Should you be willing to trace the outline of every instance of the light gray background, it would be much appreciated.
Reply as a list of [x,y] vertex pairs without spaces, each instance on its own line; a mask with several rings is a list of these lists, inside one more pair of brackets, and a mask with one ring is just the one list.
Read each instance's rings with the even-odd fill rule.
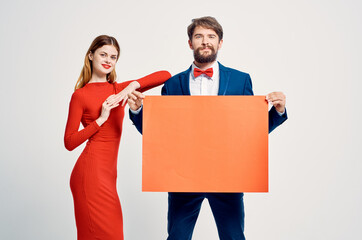
[[[362,43],[362,1],[344,0],[289,1],[285,0],[266,1],[161,1],[47,1],[1,1],[0,18],[1,119],[0,192],[0,239],[64,240],[77,238],[73,210],[73,202],[69,186],[70,173],[84,145],[71,152],[65,151],[63,137],[70,97],[82,66],[85,53],[91,42],[97,35],[108,34],[117,38],[123,51],[117,65],[118,81],[134,79],[164,68],[174,74],[187,69],[193,58],[187,44],[186,29],[192,18],[208,15],[215,16],[224,28],[224,44],[218,59],[222,64],[251,73],[255,95],[263,95],[276,90],[286,93],[289,120],[270,135],[270,193],[250,193],[245,195],[246,217],[246,235],[249,240],[361,239],[360,231],[362,214],[361,113],[360,94]],[[118,189],[124,213],[124,231],[126,240],[166,239],[167,193],[141,193],[141,137],[131,123],[126,114],[118,164]],[[206,200],[194,231],[194,240],[218,240],[215,224]],[[147,92],[159,96],[160,87]]]

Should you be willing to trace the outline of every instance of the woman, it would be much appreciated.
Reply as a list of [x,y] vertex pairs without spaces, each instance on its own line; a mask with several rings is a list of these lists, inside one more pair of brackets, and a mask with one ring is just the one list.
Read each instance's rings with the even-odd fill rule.
[[[156,72],[138,80],[119,83],[114,82],[116,78],[115,65],[118,59],[120,50],[116,39],[102,34],[95,39],[88,50],[86,55],[83,69],[78,80],[70,102],[69,113],[64,137],[65,147],[71,151],[88,139],[88,141],[85,148],[75,164],[71,177],[70,184],[73,196],[78,239],[83,240],[101,239],[108,240],[118,240],[123,239],[123,224],[121,207],[116,188],[117,166],[117,158],[124,115],[124,105],[127,100],[127,95],[136,89],[143,91],[159,85],[166,81],[171,75],[166,71]],[[85,127],[78,131],[80,123]]]

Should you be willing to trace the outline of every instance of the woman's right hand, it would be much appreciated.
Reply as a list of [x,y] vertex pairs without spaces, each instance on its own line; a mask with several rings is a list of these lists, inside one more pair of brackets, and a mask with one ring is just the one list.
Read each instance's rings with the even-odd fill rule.
[[97,120],[96,121],[99,126],[101,126],[108,118],[110,114],[111,109],[115,108],[115,107],[119,106],[119,102],[117,97],[118,96],[114,94],[112,95],[111,95],[103,102],[102,107],[101,114]]

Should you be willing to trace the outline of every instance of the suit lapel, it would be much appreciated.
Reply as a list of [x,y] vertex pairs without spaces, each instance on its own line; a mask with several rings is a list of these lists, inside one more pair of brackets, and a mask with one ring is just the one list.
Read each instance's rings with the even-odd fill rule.
[[181,74],[180,79],[180,83],[183,96],[184,95],[191,95],[190,92],[190,88],[189,84],[190,72],[192,67],[190,65],[190,68]]
[[230,76],[230,71],[225,67],[223,65],[219,63],[219,88],[218,95],[226,95],[226,92],[229,84]]

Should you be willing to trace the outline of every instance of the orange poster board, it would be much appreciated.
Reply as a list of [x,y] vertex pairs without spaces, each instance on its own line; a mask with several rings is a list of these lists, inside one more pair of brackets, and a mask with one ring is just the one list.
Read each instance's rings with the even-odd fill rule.
[[144,99],[143,118],[143,150],[142,191],[169,192],[268,192],[268,105],[264,96],[148,96]]

